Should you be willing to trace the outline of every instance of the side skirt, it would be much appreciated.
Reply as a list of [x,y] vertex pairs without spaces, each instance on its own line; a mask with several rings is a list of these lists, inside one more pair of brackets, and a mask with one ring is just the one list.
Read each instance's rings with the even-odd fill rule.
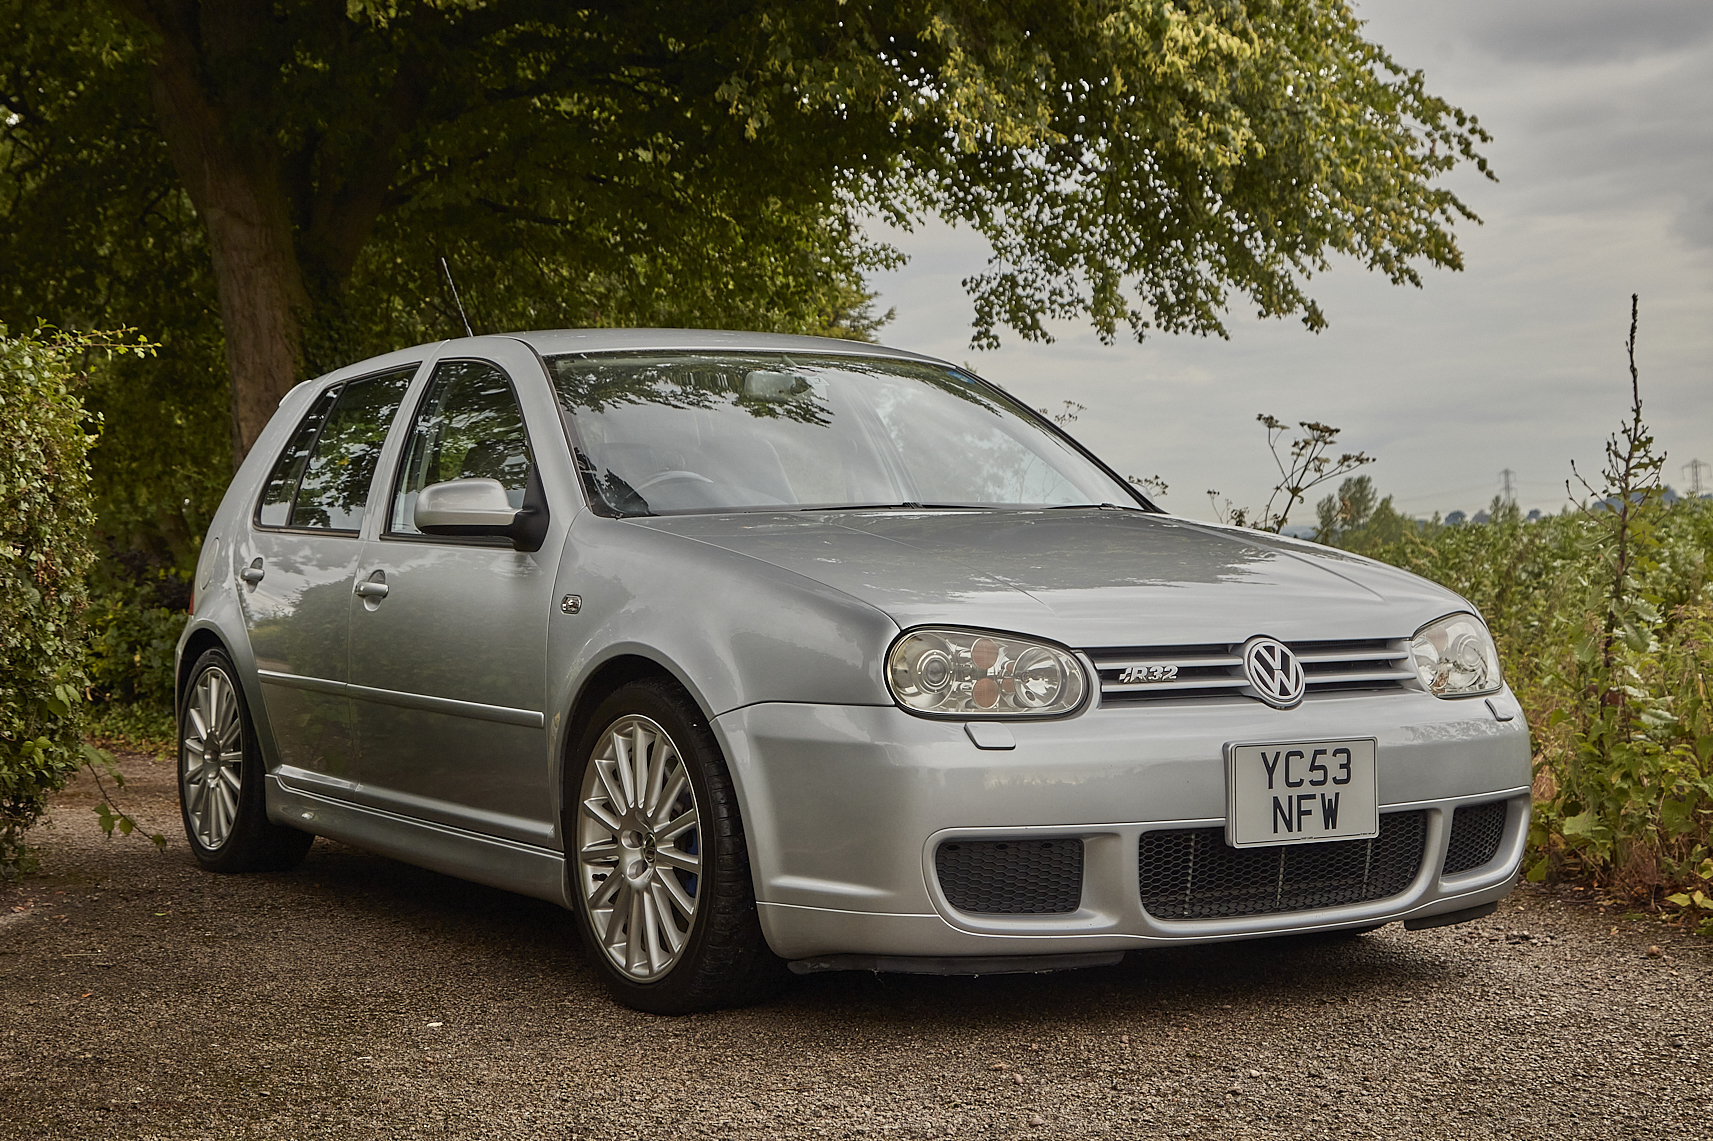
[[564,857],[562,853],[325,797],[283,784],[276,775],[268,776],[266,795],[271,820],[452,876],[568,906]]

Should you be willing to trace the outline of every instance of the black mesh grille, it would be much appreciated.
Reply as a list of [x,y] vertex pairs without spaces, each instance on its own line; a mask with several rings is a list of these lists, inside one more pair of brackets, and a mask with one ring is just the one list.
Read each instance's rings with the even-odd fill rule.
[[1143,906],[1154,917],[1175,920],[1242,916],[1315,909],[1387,898],[1406,890],[1421,866],[1425,833],[1425,811],[1382,814],[1378,838],[1237,849],[1225,844],[1223,827],[1145,832],[1139,844],[1140,893]]
[[1471,870],[1489,863],[1496,855],[1503,836],[1508,812],[1508,804],[1505,800],[1459,807],[1454,812],[1444,873],[1450,875]]
[[940,844],[935,859],[939,881],[948,901],[959,910],[974,913],[1024,914],[1067,913],[1079,909],[1083,868],[1083,842],[1076,839],[1037,840],[956,841]]

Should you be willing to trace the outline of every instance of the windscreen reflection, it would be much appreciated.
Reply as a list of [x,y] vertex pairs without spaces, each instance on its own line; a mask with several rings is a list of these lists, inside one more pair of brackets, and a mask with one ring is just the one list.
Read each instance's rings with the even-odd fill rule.
[[580,445],[578,462],[593,499],[618,516],[757,509],[827,509],[893,506],[1040,507],[1137,503],[1124,487],[1070,446],[1029,419],[1005,396],[956,370],[914,362],[826,356],[657,353],[569,355],[549,358],[561,405],[573,416]]

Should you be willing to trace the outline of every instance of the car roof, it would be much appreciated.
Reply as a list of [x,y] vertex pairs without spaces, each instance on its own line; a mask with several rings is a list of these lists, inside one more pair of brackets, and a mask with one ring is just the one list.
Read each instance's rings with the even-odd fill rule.
[[544,357],[573,354],[629,351],[786,352],[806,354],[855,356],[918,361],[945,367],[957,367],[944,360],[868,342],[837,338],[721,330],[605,328],[505,332],[426,343],[358,361],[301,382],[293,389],[322,384],[333,378],[345,380],[437,352],[455,357],[465,345],[478,352],[481,341],[508,339],[522,342]]
[[588,352],[639,350],[790,352],[882,357],[946,363],[933,358],[872,343],[839,338],[700,329],[568,329],[503,334],[528,344],[543,356]]

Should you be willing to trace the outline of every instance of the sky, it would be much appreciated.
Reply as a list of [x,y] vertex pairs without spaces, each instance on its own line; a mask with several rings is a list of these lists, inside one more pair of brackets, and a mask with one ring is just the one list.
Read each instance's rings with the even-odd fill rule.
[[[1423,287],[1399,286],[1347,262],[1309,282],[1331,325],[1315,335],[1294,318],[1263,322],[1241,308],[1226,321],[1231,339],[1161,336],[1104,346],[1086,325],[1055,323],[1053,344],[1028,343],[1006,330],[997,351],[970,348],[972,307],[959,281],[982,270],[990,251],[978,234],[931,221],[910,232],[871,228],[910,258],[905,267],[870,278],[896,319],[878,334],[887,343],[968,365],[1036,406],[1062,412],[1067,400],[1087,406],[1068,429],[1122,474],[1163,477],[1170,489],[1158,502],[1180,515],[1214,519],[1209,488],[1238,505],[1261,506],[1277,478],[1258,413],[1340,427],[1338,447],[1379,457],[1366,471],[1407,515],[1477,511],[1499,493],[1505,468],[1522,509],[1561,510],[1572,461],[1598,485],[1604,442],[1628,413],[1627,335],[1630,293],[1641,296],[1637,359],[1647,422],[1667,454],[1666,479],[1682,491],[1693,458],[1713,464],[1713,4],[1706,0],[1357,0],[1356,13],[1398,63],[1426,72],[1428,90],[1476,115],[1495,140],[1483,148],[1501,181],[1492,184],[1469,168],[1446,181],[1484,222],[1457,227],[1464,271],[1423,270]],[[1294,511],[1291,522],[1313,522],[1313,502]],[[1703,489],[1713,492],[1713,470],[1702,470]]]

